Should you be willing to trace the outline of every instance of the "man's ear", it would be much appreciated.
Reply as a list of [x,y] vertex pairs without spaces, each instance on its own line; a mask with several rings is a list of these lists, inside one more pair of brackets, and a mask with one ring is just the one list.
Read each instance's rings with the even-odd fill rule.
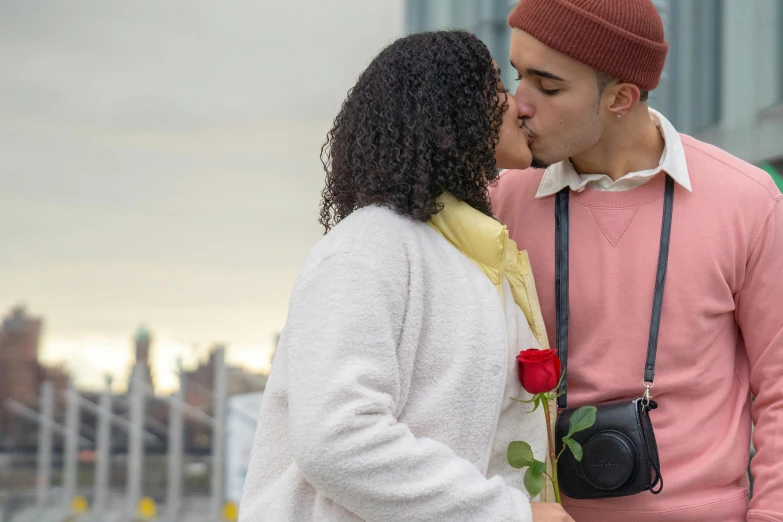
[[640,101],[641,95],[641,91],[638,86],[630,83],[619,83],[610,87],[608,110],[613,114],[624,116],[630,113]]

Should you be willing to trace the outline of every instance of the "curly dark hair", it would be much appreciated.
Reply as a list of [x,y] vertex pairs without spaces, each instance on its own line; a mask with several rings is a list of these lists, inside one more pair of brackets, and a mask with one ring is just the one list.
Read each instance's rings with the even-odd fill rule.
[[446,191],[487,215],[492,215],[487,188],[498,176],[494,155],[507,102],[499,96],[499,78],[488,49],[475,35],[464,31],[439,31],[411,35],[400,39],[385,48],[370,64],[347,95],[321,150],[321,158],[326,174],[319,219],[326,232],[356,209],[373,204],[385,206],[421,221],[426,221],[440,210],[435,199]]

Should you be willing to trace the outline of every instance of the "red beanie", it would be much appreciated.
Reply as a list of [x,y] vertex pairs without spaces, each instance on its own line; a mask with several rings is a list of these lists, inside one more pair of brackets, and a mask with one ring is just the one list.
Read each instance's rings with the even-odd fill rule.
[[510,27],[521,29],[549,47],[576,60],[622,81],[635,84],[642,90],[652,90],[658,85],[668,50],[661,18],[651,0],[521,0],[508,19]]

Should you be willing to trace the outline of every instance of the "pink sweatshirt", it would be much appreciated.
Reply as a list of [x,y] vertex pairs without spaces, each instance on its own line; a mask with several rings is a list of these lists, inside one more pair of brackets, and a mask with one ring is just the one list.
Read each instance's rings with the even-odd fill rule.
[[[588,501],[563,500],[576,522],[783,521],[783,198],[769,175],[725,152],[687,136],[682,136],[693,193],[676,186],[671,243],[653,395],[660,407],[652,413],[664,480],[663,492],[656,496],[648,492],[624,498]],[[568,370],[569,407],[641,396],[663,208],[664,176],[660,175],[640,187],[624,192],[586,191],[571,196],[570,326]],[[506,171],[492,193],[494,213],[509,227],[511,238],[529,252],[550,340],[555,346],[554,251],[554,197],[534,198],[544,171]],[[751,468],[755,479],[753,499],[748,506],[747,466],[751,439],[751,419],[755,424],[754,442],[757,452]]]

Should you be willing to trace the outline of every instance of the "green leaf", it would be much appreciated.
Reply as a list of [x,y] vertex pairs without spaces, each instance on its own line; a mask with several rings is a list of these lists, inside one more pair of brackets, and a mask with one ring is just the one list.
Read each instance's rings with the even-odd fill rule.
[[533,464],[530,466],[536,474],[542,474],[546,471],[547,467],[546,463],[534,459]]
[[535,412],[539,407],[541,404],[541,396],[540,394],[536,394],[534,400],[534,408],[529,413]]
[[573,439],[569,438],[564,438],[564,442],[568,447],[571,451],[575,459],[579,462],[581,462],[583,455],[583,448],[578,442]]
[[528,404],[531,404],[535,402],[534,398],[529,400],[519,399],[511,397],[510,399],[516,402]]
[[543,474],[534,472],[536,471],[531,467],[526,472],[524,476],[524,481],[525,487],[530,495],[533,497],[537,496],[545,486],[545,482]]
[[567,436],[569,437],[575,433],[582,431],[590,427],[595,423],[597,410],[596,406],[585,406],[580,408],[579,408],[573,412],[569,420],[569,431]]
[[521,441],[514,441],[509,444],[507,452],[507,459],[509,464],[513,467],[517,469],[532,465],[535,459],[534,460],[532,449],[528,443]]

